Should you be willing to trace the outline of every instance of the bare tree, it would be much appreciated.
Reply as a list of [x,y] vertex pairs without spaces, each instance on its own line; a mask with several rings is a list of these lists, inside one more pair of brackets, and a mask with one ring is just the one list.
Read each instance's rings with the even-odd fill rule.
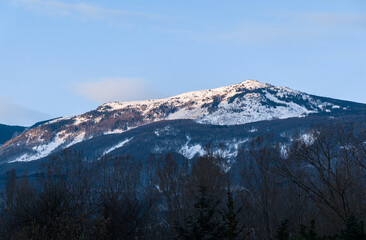
[[343,224],[347,217],[354,213],[356,214],[364,211],[365,189],[364,170],[358,166],[359,160],[356,153],[356,144],[352,125],[344,126],[331,124],[326,126],[320,127],[313,129],[295,141],[291,148],[291,152],[287,158],[277,158],[276,165],[279,174],[289,179],[303,190],[313,203],[330,222],[338,228]]
[[283,200],[281,195],[281,190],[282,178],[272,172],[274,159],[279,157],[278,154],[277,149],[273,147],[270,136],[266,137],[258,137],[252,141],[249,150],[244,153],[241,158],[238,159],[241,163],[242,168],[241,173],[241,185],[244,190],[242,193],[242,200],[244,204],[244,209],[248,219],[247,224],[254,227],[254,237],[258,239],[268,239],[274,234],[274,226],[276,226],[281,211],[279,201]]

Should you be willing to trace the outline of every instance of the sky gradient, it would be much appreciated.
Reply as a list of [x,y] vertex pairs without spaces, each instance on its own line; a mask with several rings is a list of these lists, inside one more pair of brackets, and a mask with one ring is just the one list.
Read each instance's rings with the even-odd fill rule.
[[175,1],[123,0],[88,1],[70,0],[0,0],[0,123],[28,125],[45,119],[82,113],[94,109],[103,102],[139,100],[171,96],[184,92],[218,87],[237,83],[247,79],[253,79],[279,86],[285,86],[311,94],[366,103],[366,1],[362,0],[236,1],[195,0]]

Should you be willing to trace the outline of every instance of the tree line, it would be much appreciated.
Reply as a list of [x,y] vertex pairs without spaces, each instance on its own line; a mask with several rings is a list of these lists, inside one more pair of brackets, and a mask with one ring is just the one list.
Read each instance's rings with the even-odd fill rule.
[[289,144],[281,144],[272,136],[259,136],[252,140],[249,147],[243,148],[229,171],[223,167],[226,163],[224,158],[209,151],[206,155],[189,161],[174,153],[159,157],[153,155],[142,161],[129,156],[107,156],[95,161],[86,160],[82,153],[67,149],[41,166],[38,177],[18,176],[13,169],[6,174],[6,187],[0,198],[0,239],[207,239],[233,239],[314,240],[359,240],[366,239],[363,222],[366,218],[366,129],[354,124],[330,124],[311,128],[306,134],[294,135]]

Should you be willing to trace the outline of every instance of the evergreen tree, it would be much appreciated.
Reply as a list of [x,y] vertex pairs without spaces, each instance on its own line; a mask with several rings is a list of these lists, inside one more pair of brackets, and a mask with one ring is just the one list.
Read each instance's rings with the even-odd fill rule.
[[300,228],[300,236],[305,240],[317,240],[319,239],[315,230],[315,219],[311,220],[309,230],[306,229],[308,228],[304,225],[301,225]]
[[178,234],[177,239],[198,240],[210,240],[223,239],[223,229],[222,224],[219,220],[217,216],[218,209],[217,208],[219,202],[214,200],[207,195],[206,189],[204,186],[200,186],[194,203],[192,213],[187,215],[184,220],[181,224],[177,226],[177,232]]
[[336,240],[337,238],[337,234],[333,235],[327,235],[319,236],[316,231],[315,228],[315,219],[311,220],[309,230],[305,225],[301,225],[300,228],[300,237],[298,238],[294,238],[297,240]]
[[288,228],[288,223],[289,223],[288,219],[286,219],[282,221],[277,231],[276,232],[275,239],[278,240],[289,240],[290,238],[290,236]]
[[245,235],[244,231],[246,227],[245,225],[240,226],[239,219],[239,215],[241,211],[241,208],[237,209],[236,209],[234,205],[233,194],[230,188],[230,184],[229,183],[227,193],[227,197],[226,208],[221,211],[221,214],[224,226],[224,238],[230,240],[241,239],[245,239],[245,238],[249,233],[249,232]]
[[340,234],[340,240],[365,240],[366,238],[366,234],[364,230],[364,222],[362,221],[358,221],[358,219],[354,216],[352,215],[346,219],[346,224],[345,228]]

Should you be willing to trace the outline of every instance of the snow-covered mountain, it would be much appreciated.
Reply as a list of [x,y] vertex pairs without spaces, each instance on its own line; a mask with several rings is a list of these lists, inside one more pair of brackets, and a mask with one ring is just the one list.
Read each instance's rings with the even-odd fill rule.
[[191,119],[200,124],[223,125],[239,125],[268,120],[306,117],[310,115],[319,114],[333,115],[353,111],[352,103],[343,101],[319,97],[293,90],[286,87],[276,87],[266,83],[261,83],[255,80],[247,80],[234,85],[213,89],[189,92],[168,98],[133,102],[113,102],[107,103],[92,111],[80,115],[61,118],[53,120],[31,129],[5,143],[0,149],[0,162],[20,162],[31,161],[43,158],[59,150],[96,137],[111,134],[121,133],[151,123],[164,120]]

